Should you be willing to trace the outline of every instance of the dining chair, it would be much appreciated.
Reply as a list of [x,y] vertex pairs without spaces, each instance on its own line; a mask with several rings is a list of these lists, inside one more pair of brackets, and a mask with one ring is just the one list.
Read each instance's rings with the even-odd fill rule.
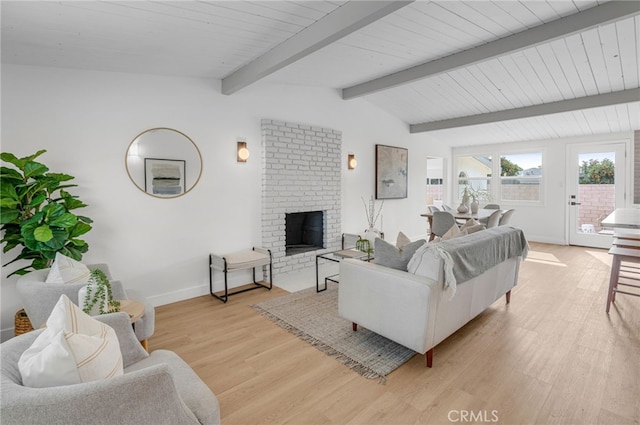
[[488,204],[484,206],[483,209],[500,209],[500,205],[498,204]]
[[[449,206],[445,204],[443,204],[442,207],[443,207],[443,211],[451,212],[453,215],[453,209]],[[467,221],[463,219],[455,219],[455,221],[456,225],[460,226],[464,224]]]
[[487,230],[489,228],[496,227],[499,225],[501,214],[501,210],[496,210],[489,216],[487,222],[486,226]]
[[500,217],[498,225],[508,225],[515,210],[515,209],[509,209]]
[[455,219],[453,215],[449,212],[445,211],[434,211],[433,216],[431,234],[437,236],[442,237],[451,227],[456,225]]
[[431,213],[435,212],[436,211],[441,211],[437,206],[433,205],[429,205],[428,208]]

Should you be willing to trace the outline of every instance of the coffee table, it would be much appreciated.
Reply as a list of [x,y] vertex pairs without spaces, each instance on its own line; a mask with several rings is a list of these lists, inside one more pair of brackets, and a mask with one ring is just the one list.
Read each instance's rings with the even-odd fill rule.
[[326,290],[329,281],[336,283],[340,283],[338,279],[339,274],[335,274],[324,277],[324,286],[321,290],[319,282],[320,281],[319,274],[319,261],[322,260],[338,263],[344,259],[349,258],[354,258],[369,261],[372,259],[371,255],[368,253],[353,249],[342,249],[344,250],[334,251],[316,255],[316,291],[321,292]]

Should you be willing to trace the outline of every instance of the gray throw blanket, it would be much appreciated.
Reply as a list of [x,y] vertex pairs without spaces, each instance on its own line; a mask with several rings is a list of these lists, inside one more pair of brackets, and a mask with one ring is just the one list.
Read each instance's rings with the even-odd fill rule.
[[451,298],[455,295],[456,285],[467,281],[481,274],[496,265],[512,257],[520,256],[525,259],[530,248],[522,230],[509,226],[499,226],[493,228],[477,232],[470,235],[436,243],[432,245],[437,253],[444,261],[444,281],[445,291],[449,293]]

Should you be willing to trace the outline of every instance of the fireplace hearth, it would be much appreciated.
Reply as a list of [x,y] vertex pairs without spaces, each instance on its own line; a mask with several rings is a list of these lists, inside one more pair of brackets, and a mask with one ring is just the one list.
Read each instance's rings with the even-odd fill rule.
[[285,255],[288,256],[324,248],[324,220],[322,211],[312,211],[310,212],[305,212],[289,213],[285,214]]

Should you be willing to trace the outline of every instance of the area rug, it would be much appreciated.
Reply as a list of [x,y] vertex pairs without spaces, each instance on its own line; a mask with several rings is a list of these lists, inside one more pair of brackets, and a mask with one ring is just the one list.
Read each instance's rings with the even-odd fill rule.
[[326,291],[318,293],[314,287],[269,300],[252,306],[263,315],[282,327],[345,365],[366,378],[385,380],[387,375],[415,355],[414,351],[361,327],[354,333],[351,322],[338,316],[338,284],[330,284]]

